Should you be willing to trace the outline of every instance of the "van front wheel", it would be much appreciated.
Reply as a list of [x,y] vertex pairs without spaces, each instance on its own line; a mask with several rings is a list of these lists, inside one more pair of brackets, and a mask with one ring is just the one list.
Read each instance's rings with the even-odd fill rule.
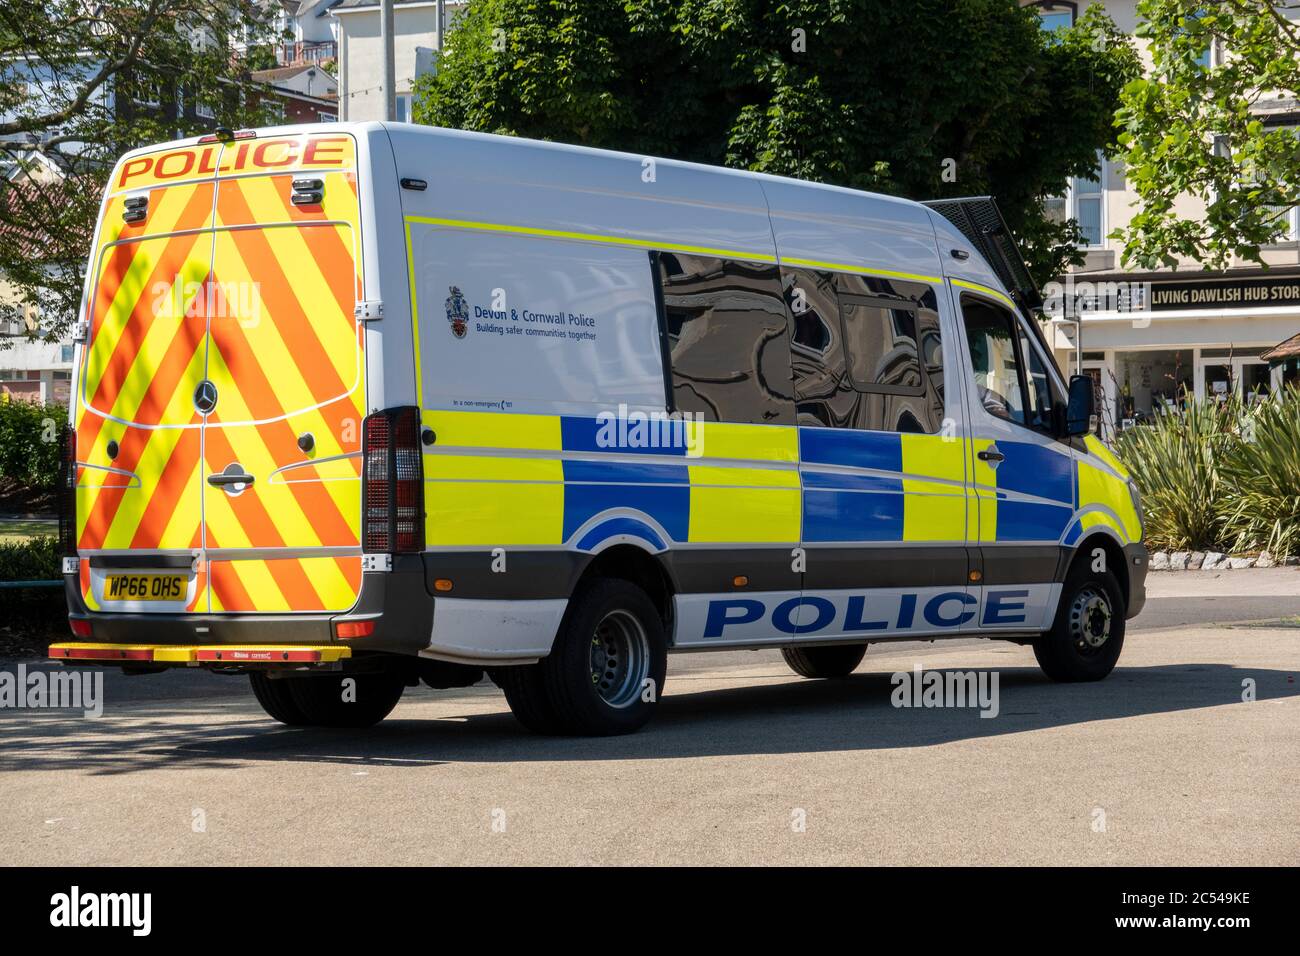
[[790,647],[782,648],[782,654],[787,664],[798,674],[806,678],[821,679],[843,678],[852,673],[861,662],[866,652],[867,644],[850,644],[815,647]]
[[1126,610],[1122,594],[1115,576],[1109,571],[1093,573],[1084,565],[1080,565],[1067,576],[1052,629],[1038,636],[1033,643],[1034,653],[1041,668],[1048,677],[1057,682],[1097,681],[1106,677],[1116,665],[1124,643]]
[[663,622],[646,593],[628,581],[598,578],[579,590],[569,605],[551,653],[537,665],[559,730],[582,735],[614,735],[635,732],[651,718],[663,687],[666,674],[667,649]]

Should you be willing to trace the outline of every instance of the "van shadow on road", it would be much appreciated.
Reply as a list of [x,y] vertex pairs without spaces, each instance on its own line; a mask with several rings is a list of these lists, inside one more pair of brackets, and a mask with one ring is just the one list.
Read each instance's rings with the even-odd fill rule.
[[[1300,683],[1291,672],[1214,664],[1119,668],[1103,683],[1053,685],[1035,668],[1000,669],[999,716],[982,719],[976,709],[902,709],[891,706],[893,686],[888,673],[861,673],[844,680],[755,684],[691,692],[692,679],[669,680],[659,715],[635,736],[596,739],[536,737],[522,730],[489,688],[475,688],[462,701],[498,700],[502,712],[430,719],[393,718],[364,732],[285,728],[262,716],[253,700],[159,701],[130,708],[121,719],[86,720],[42,715],[4,716],[0,770],[60,770],[112,775],[142,770],[238,768],[250,761],[298,761],[413,768],[460,762],[475,763],[650,759],[900,749],[1218,706],[1260,706],[1300,694]],[[1256,681],[1256,703],[1242,703],[1244,678]],[[204,725],[214,711],[246,718]]]

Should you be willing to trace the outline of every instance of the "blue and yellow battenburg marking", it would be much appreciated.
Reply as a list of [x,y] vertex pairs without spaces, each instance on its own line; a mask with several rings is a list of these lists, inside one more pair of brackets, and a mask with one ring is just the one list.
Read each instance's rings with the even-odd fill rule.
[[966,464],[971,443],[954,437],[676,420],[675,431],[653,445],[611,437],[609,418],[425,410],[422,422],[437,433],[437,450],[425,454],[427,541],[432,547],[571,546],[590,551],[612,535],[639,537],[658,551],[677,543],[740,543],[963,542],[967,532]]

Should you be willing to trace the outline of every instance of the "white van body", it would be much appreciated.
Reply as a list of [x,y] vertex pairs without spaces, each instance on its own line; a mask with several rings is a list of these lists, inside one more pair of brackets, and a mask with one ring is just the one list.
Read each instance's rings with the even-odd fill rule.
[[[250,669],[265,687],[310,671],[399,668],[407,677],[488,668],[516,704],[532,693],[531,727],[549,727],[560,690],[520,689],[521,674],[541,674],[595,582],[623,582],[644,596],[655,615],[609,643],[643,654],[642,683],[663,651],[780,646],[799,672],[822,677],[813,649],[895,639],[982,636],[1034,643],[1055,630],[1094,654],[1142,606],[1146,565],[1136,493],[1121,464],[1094,438],[1063,427],[1067,388],[1036,330],[974,243],[940,213],[916,202],[783,178],[623,153],[401,124],[364,123],[278,128],[169,144],[125,155],[107,192],[87,280],[84,339],[77,353],[65,569],[74,632],[84,639],[51,649],[61,660]],[[177,257],[205,289],[202,310],[172,292],[173,339],[132,324],[142,307],[121,301],[128,271],[160,273],[178,235],[192,239]],[[145,235],[157,209],[185,206],[192,219]],[[192,475],[152,449],[192,447]],[[178,335],[193,339],[189,366],[167,356]],[[599,729],[571,715],[554,726]]]

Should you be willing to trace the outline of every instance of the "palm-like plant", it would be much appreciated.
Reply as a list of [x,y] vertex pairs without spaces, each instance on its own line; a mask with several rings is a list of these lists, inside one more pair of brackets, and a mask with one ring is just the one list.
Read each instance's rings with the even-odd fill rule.
[[1239,431],[1240,402],[1231,398],[1225,402],[1188,402],[1183,410],[1156,409],[1152,423],[1127,429],[1118,436],[1115,449],[1142,493],[1146,542],[1154,548],[1178,550],[1211,549],[1219,546],[1225,534],[1225,501],[1221,466],[1240,442]]
[[1300,553],[1300,390],[1289,387],[1273,399],[1256,403],[1243,419],[1242,435],[1220,467],[1225,503],[1223,522],[1228,544],[1236,551],[1265,550],[1282,557]]

